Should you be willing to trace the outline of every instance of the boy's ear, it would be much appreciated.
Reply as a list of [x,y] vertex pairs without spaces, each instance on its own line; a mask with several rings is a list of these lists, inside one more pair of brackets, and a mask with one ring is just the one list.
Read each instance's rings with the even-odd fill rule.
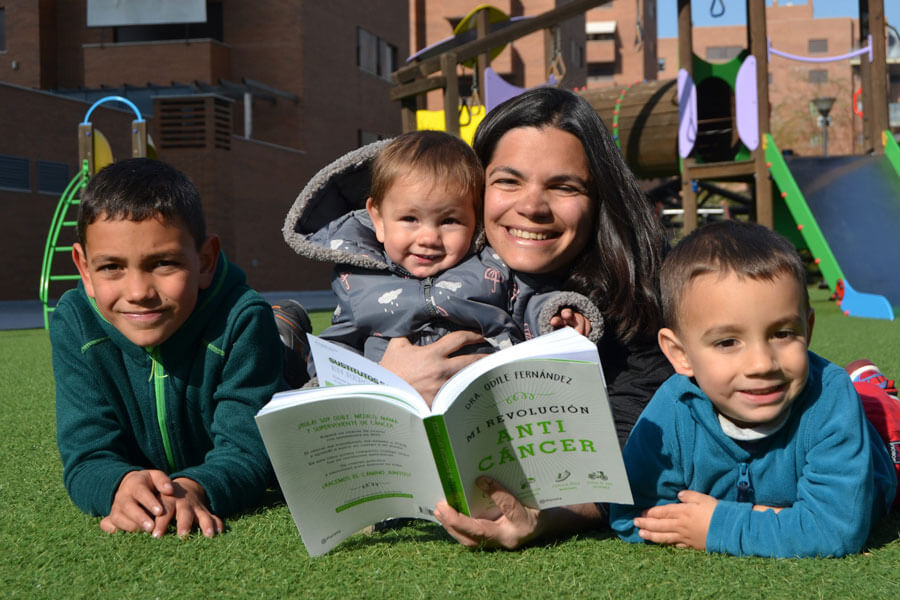
[[683,345],[677,335],[672,329],[666,328],[662,328],[658,333],[658,343],[662,351],[672,366],[676,373],[690,377],[693,377],[693,370]]
[[368,197],[366,201],[366,209],[373,223],[377,240],[383,244],[384,242],[384,221],[378,207],[374,202],[372,197]]
[[86,251],[82,244],[75,242],[72,247],[72,258],[74,263],[77,268],[86,292],[89,297],[94,298],[94,292],[86,255]]
[[199,285],[200,289],[207,289],[212,283],[215,274],[220,253],[220,240],[218,236],[213,234],[208,236],[202,245],[199,251],[200,265],[200,272]]

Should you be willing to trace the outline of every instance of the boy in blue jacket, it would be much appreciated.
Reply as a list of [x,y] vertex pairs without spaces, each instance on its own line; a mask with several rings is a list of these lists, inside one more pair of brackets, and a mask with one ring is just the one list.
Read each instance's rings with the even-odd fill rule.
[[253,416],[282,386],[282,350],[269,304],[246,285],[244,274],[221,253],[217,236],[207,235],[198,191],[182,173],[158,160],[132,159],[112,164],[94,176],[82,194],[77,225],[79,242],[73,245],[73,259],[82,278],[77,288],[66,293],[55,308],[50,330],[56,391],[58,442],[67,490],[74,503],[86,513],[104,516],[99,525],[103,531],[146,531],[158,538],[173,524],[179,536],[198,528],[207,538],[223,531],[222,517],[257,505],[272,479],[271,468]]
[[860,551],[869,534],[872,523],[886,513],[893,499],[897,483],[886,449],[867,419],[847,372],[807,350],[814,320],[805,285],[805,268],[788,240],[762,226],[729,221],[706,226],[681,241],[668,256],[661,271],[661,287],[666,328],[661,329],[657,340],[676,372],[656,393],[630,434],[623,453],[633,490],[635,506],[612,505],[610,522],[621,538],[730,554],[783,557],[806,556],[839,556]]

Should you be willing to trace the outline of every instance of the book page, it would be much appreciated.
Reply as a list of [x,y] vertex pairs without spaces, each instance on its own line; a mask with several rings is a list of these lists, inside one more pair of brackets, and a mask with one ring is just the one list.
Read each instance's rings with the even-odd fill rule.
[[318,380],[321,387],[328,387],[342,385],[371,384],[382,384],[403,390],[414,395],[419,396],[416,390],[403,379],[376,363],[342,346],[327,341],[308,333],[307,338],[309,342]]
[[[587,346],[573,339],[575,349],[591,350],[595,360],[588,361],[548,358],[518,360],[496,366],[468,383],[443,415],[470,515],[492,518],[499,512],[475,485],[476,478],[485,475],[497,479],[525,505],[541,509],[588,502],[611,502],[632,503],[631,493],[595,347],[583,337]],[[537,338],[522,345],[539,342],[544,338]]]
[[260,411],[256,419],[279,482],[307,550],[312,557],[323,554],[363,527],[391,517],[403,517],[433,519],[431,513],[443,494],[422,421],[416,414],[416,407],[400,395],[387,395],[384,386],[359,386],[292,391],[276,395],[277,409]]

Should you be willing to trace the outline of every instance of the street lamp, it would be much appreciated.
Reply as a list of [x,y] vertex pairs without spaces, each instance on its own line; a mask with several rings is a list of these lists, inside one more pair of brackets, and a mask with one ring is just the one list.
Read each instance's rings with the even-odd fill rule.
[[831,119],[829,116],[830,111],[835,101],[835,97],[821,97],[813,99],[813,103],[822,118],[823,130],[823,154],[826,158],[828,155],[828,127],[831,123]]

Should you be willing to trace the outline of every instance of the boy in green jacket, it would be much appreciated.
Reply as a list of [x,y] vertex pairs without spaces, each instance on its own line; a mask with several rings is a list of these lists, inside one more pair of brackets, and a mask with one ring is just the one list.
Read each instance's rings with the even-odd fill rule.
[[183,173],[159,161],[138,158],[108,165],[90,181],[82,196],[77,225],[79,242],[73,245],[73,259],[82,278],[77,288],[64,294],[54,312],[50,330],[56,386],[58,444],[63,463],[65,486],[74,503],[88,514],[103,515],[100,526],[103,531],[146,531],[159,538],[173,522],[181,537],[196,527],[208,538],[223,531],[223,517],[258,505],[272,478],[271,467],[253,417],[282,385],[282,349],[269,304],[246,285],[244,273],[221,254],[219,238],[207,234],[198,191]]

